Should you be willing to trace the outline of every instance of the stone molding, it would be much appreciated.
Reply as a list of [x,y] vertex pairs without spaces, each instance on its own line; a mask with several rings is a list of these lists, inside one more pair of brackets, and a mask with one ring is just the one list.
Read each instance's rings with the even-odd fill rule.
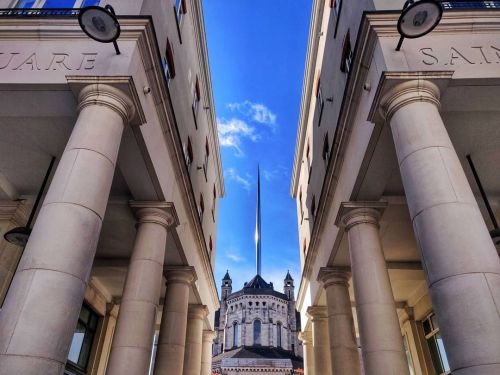
[[308,345],[313,343],[312,332],[310,331],[301,331],[298,336],[299,340],[301,340],[303,344],[304,345]]
[[328,314],[327,307],[325,306],[311,306],[307,308],[306,314],[312,321],[312,322],[320,320],[323,320],[328,318]]
[[375,225],[378,229],[379,225],[379,221],[384,211],[388,204],[387,202],[341,202],[335,223],[338,226],[344,226],[346,231],[356,225],[364,223]]
[[124,124],[128,124],[134,113],[134,107],[132,102],[125,93],[109,85],[97,83],[86,85],[79,93],[77,111],[79,112],[89,106],[96,105],[105,106],[117,112],[123,119]]
[[386,119],[387,123],[399,109],[414,102],[428,102],[434,104],[440,110],[440,91],[437,85],[430,81],[423,79],[415,79],[400,83],[384,95],[381,101],[379,109],[382,115]]
[[161,225],[166,228],[177,227],[179,224],[178,216],[173,202],[140,201],[130,201],[129,205],[135,214],[139,225],[143,223],[153,223]]
[[164,266],[164,277],[165,275],[167,285],[169,284],[178,283],[185,284],[189,286],[198,279],[194,267],[190,266]]
[[344,287],[348,287],[351,274],[349,267],[322,267],[318,274],[317,280],[322,283],[325,289],[333,285],[340,285]]
[[201,320],[205,318],[208,314],[208,309],[206,305],[196,304],[189,304],[188,307],[188,319],[196,319]]
[[205,330],[204,329],[202,338],[203,342],[210,342],[210,343],[215,339],[217,335],[215,331],[213,330]]

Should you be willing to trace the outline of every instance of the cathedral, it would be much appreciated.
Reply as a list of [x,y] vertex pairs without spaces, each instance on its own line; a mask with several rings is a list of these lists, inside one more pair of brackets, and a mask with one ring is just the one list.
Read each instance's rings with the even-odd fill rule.
[[295,309],[294,281],[289,272],[285,275],[283,293],[276,291],[272,283],[267,283],[261,275],[260,202],[260,178],[258,178],[257,201],[256,246],[256,264],[257,274],[238,291],[233,292],[231,277],[228,270],[222,281],[220,307],[215,316],[216,337],[214,341],[212,369],[214,373],[226,375],[253,373],[257,372],[261,374],[283,374],[300,373],[303,367],[302,352],[302,345],[298,338],[298,334],[300,330],[300,316]]

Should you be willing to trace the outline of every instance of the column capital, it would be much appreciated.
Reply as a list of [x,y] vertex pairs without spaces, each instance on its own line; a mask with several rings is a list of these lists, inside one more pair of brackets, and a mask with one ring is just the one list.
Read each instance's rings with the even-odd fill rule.
[[317,280],[322,283],[325,289],[332,285],[340,285],[346,287],[348,287],[351,274],[349,267],[322,267],[318,274]]
[[304,345],[312,344],[313,340],[312,333],[311,331],[301,331],[298,336],[299,340],[301,340],[302,341]]
[[168,284],[177,283],[185,284],[190,285],[197,280],[197,276],[194,267],[190,266],[164,266],[164,275]]
[[360,224],[365,223],[374,225],[378,227],[380,218],[383,212],[387,206],[387,202],[342,202],[339,209],[335,223],[338,226],[344,225],[346,231],[347,231],[354,226]]
[[179,220],[173,202],[140,201],[132,201],[129,203],[138,220],[138,224],[147,223],[155,223],[163,226],[166,228],[179,226]]
[[97,105],[106,106],[112,109],[116,112],[123,118],[124,124],[128,124],[134,115],[135,113],[135,107],[129,96],[119,89],[107,84],[99,83],[89,83],[80,90],[78,97],[78,105],[77,109],[79,113],[84,108],[91,105]]
[[190,304],[188,307],[188,319],[198,319],[200,320],[205,318],[208,314],[208,309],[206,305],[196,304]]
[[203,342],[212,342],[215,338],[216,336],[216,332],[213,330],[204,330],[203,333]]
[[319,320],[327,319],[328,318],[327,307],[325,306],[309,306],[306,312],[306,315],[311,318],[313,322]]
[[384,95],[380,103],[380,110],[383,116],[388,122],[395,112],[402,107],[415,102],[428,102],[433,104],[440,109],[440,91],[437,85],[430,81],[422,79],[417,79],[413,80],[408,80],[397,85]]

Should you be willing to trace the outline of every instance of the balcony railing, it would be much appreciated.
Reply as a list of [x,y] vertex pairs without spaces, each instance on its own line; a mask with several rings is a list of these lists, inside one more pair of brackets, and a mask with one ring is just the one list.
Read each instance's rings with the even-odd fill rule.
[[17,17],[55,17],[76,17],[80,13],[80,9],[66,8],[10,8],[8,9],[0,9],[0,16]]
[[481,0],[477,1],[441,1],[444,10],[451,9],[500,9],[500,1],[486,1]]

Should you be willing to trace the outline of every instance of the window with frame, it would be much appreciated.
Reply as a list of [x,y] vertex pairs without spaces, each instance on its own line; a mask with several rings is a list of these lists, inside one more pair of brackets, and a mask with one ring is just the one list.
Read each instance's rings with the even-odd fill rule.
[[311,214],[313,221],[316,215],[316,202],[314,194],[311,202]]
[[215,216],[216,204],[217,194],[215,185],[214,183],[213,190],[213,195],[212,210],[212,217],[214,223],[215,221]]
[[328,136],[328,132],[327,132],[324,137],[322,155],[322,157],[324,161],[326,166],[328,166],[330,154],[330,150]]
[[195,123],[196,130],[198,128],[197,119],[197,115],[199,106],[200,98],[200,93],[199,80],[197,75],[196,77],[195,84],[194,84],[192,96],[192,111]]
[[192,146],[190,137],[188,137],[188,141],[184,148],[184,153],[186,165],[188,169],[189,170],[193,162],[194,158]]
[[209,246],[210,256],[212,255],[213,249],[213,244],[212,237],[210,234],[209,239]]
[[350,41],[350,32],[348,31],[344,39],[343,46],[340,70],[348,75],[350,71],[352,66],[353,58],[353,53]]
[[276,327],[277,329],[277,347],[282,347],[282,324],[278,322]]
[[169,83],[171,79],[175,78],[175,68],[173,54],[173,50],[170,42],[168,38],[167,39],[166,46],[165,55],[162,62],[163,64],[164,73],[167,83]]
[[308,141],[306,151],[306,158],[308,174],[308,184],[310,181],[312,172],[312,168],[310,154],[310,145]]
[[422,321],[423,329],[431,357],[434,368],[437,374],[441,375],[450,373],[450,368],[447,357],[442,338],[440,333],[436,315],[432,312],[427,318]]
[[24,8],[22,9],[31,8],[82,8],[88,6],[96,6],[100,4],[100,0],[20,0],[15,3],[14,8]]
[[180,42],[182,44],[181,32],[181,28],[183,17],[183,16],[187,11],[187,9],[186,0],[175,0],[174,9],[175,16],[177,29]]
[[302,191],[302,187],[300,187],[299,196],[299,205],[301,217],[301,223],[302,223],[304,215],[303,204]]
[[203,195],[204,194],[200,193],[199,210],[199,212],[200,220],[203,221],[203,216],[205,208],[204,203]]
[[255,320],[253,324],[253,331],[254,345],[261,345],[261,321],[259,320]]
[[66,368],[70,371],[74,371],[75,374],[86,374],[90,359],[94,340],[96,336],[99,320],[99,315],[94,312],[90,307],[83,303],[76,328],[74,332],[67,361]]
[[238,324],[239,323],[235,322],[233,324],[233,348],[236,348],[238,345],[239,337],[239,329]]
[[316,110],[318,114],[318,119],[317,123],[318,127],[320,127],[323,113],[324,107],[324,102],[322,90],[321,86],[319,86],[317,95],[316,104]]
[[204,161],[203,168],[204,173],[206,182],[208,181],[207,178],[208,163],[209,159],[210,152],[208,140],[208,137],[206,137],[205,148],[205,157]]

